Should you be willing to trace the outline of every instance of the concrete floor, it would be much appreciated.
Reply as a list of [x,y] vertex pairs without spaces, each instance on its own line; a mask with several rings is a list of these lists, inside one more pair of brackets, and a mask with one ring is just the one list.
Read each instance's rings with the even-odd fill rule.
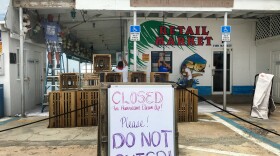
[[[214,113],[199,113],[199,122],[178,123],[179,135],[179,148],[180,156],[192,156],[207,155],[211,156],[230,155],[264,155],[280,155],[280,137],[270,133],[268,133],[241,121],[232,116],[222,112],[218,112]],[[62,156],[75,155],[97,155],[97,127],[65,128],[47,128],[48,124],[48,121],[43,121],[32,125],[0,133],[0,156],[5,155],[58,155]],[[276,132],[280,133],[280,108],[275,111],[268,120],[255,119],[250,117],[250,112],[252,97],[250,96],[229,96],[227,105],[239,111],[233,113],[247,120]],[[27,118],[20,118],[5,123],[0,121],[0,130],[23,124],[32,122],[46,117],[29,117]],[[206,97],[216,103],[222,103],[222,96]],[[248,135],[241,133],[244,129],[253,132]],[[233,123],[239,126],[232,126]],[[238,130],[239,127],[243,130]],[[278,108],[280,107],[278,103]]]

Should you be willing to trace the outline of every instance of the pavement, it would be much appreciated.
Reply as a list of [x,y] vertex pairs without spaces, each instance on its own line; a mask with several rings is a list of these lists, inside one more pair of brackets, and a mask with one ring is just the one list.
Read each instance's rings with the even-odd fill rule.
[[[198,122],[192,122],[178,123],[179,139],[179,155],[198,156],[202,155],[215,156],[229,155],[234,156],[245,156],[260,155],[267,156],[280,155],[280,136],[267,132],[240,120],[226,113],[213,109],[213,112],[203,110],[212,110],[212,108],[202,109],[209,106],[204,102],[200,100],[199,105],[199,111]],[[97,126],[89,127],[61,128],[48,128],[48,120],[38,123],[0,133],[0,156],[27,155],[58,155],[62,156],[77,155],[97,155]],[[250,113],[252,97],[244,95],[239,96],[229,96],[227,106],[233,113],[255,124],[266,128],[274,132],[280,133],[280,104],[277,104],[277,108],[267,121],[250,117]],[[0,131],[9,128],[47,118],[44,116],[28,116],[27,118],[13,117],[9,117],[0,119]],[[222,104],[222,96],[205,97],[210,101],[217,104]]]

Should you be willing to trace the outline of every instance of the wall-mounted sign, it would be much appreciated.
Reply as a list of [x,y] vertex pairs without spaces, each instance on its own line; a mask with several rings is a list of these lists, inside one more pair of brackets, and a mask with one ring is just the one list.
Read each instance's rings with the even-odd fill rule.
[[0,75],[4,75],[4,55],[0,55]]
[[2,55],[2,42],[0,40],[0,55]]
[[130,33],[130,40],[133,41],[140,41],[140,33]]
[[230,42],[230,33],[222,33],[222,41],[229,42]]
[[109,105],[109,126],[108,124],[109,132],[109,155],[119,156],[156,155],[175,155],[174,148],[175,143],[174,112],[174,88],[170,85],[118,85],[112,85],[109,89],[108,97]]
[[222,37],[222,41],[229,42],[230,40],[231,26],[221,26]]
[[142,60],[145,61],[149,61],[149,54],[142,54]]
[[173,63],[172,58],[172,51],[151,51],[151,72],[168,72],[172,73],[172,66],[173,68],[172,61]]
[[[213,44],[213,46],[211,47],[216,48],[223,48],[224,46],[224,44]],[[232,44],[228,43],[227,46],[228,47],[232,47]]]
[[[207,26],[197,26],[193,27],[189,26],[187,28],[183,26],[160,26],[159,31],[159,35],[160,36],[156,37],[155,45],[180,45],[178,46],[184,45],[197,46],[201,46],[205,45],[207,46],[211,46],[211,41],[214,39],[210,36],[209,35],[209,31],[207,30]],[[165,39],[165,38],[167,34],[168,38],[167,42]]]
[[232,8],[234,3],[234,0],[130,0],[130,6],[135,7],[217,7]]
[[141,27],[138,25],[131,25],[130,28],[130,40],[133,41],[140,41],[140,37]]
[[221,26],[221,32],[224,33],[231,33],[231,26]]

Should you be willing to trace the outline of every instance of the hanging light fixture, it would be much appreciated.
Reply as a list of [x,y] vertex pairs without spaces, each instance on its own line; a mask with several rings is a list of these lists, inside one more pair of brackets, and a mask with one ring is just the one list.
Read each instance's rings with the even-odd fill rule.
[[76,15],[76,10],[73,8],[70,13],[71,13],[71,16],[73,20],[75,19]]

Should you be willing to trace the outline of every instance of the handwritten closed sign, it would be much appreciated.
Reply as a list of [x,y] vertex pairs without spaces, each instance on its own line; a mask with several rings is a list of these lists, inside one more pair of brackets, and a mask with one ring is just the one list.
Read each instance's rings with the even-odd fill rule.
[[109,104],[109,150],[110,156],[155,156],[159,155],[174,156],[174,104],[174,90],[171,85],[140,85],[136,86],[128,85],[112,85],[109,89],[109,94],[108,98]]

